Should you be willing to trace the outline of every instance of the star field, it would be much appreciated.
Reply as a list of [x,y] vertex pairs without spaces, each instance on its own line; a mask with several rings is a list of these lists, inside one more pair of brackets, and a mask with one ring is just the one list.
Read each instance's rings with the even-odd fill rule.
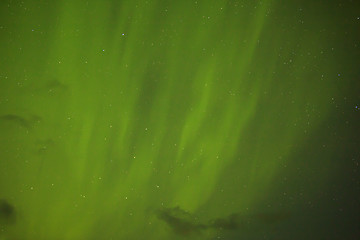
[[360,235],[359,208],[360,185],[359,178],[360,143],[359,114],[360,95],[358,86],[360,58],[359,43],[359,4],[354,1],[293,1],[273,0],[251,1],[223,0],[171,1],[167,0],[43,1],[28,0],[22,1],[5,0],[0,3],[0,240],[61,239],[65,240],[126,239],[295,239],[358,239]]

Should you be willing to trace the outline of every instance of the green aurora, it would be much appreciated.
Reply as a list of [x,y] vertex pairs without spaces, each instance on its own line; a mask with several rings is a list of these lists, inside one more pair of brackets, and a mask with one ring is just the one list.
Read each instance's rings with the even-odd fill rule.
[[359,137],[353,133],[358,131],[360,95],[354,84],[359,81],[360,53],[359,49],[360,7],[353,1],[288,1],[278,0],[246,1],[224,0],[172,1],[166,0],[40,1],[30,0],[20,1],[2,0],[0,7],[0,240],[42,240],[231,239],[334,239],[351,240],[360,237],[359,185]]

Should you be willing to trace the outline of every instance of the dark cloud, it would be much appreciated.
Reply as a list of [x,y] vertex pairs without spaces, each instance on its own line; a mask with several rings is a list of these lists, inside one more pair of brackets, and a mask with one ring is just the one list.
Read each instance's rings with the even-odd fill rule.
[[48,92],[49,93],[55,94],[56,93],[63,93],[67,91],[69,87],[68,86],[64,84],[60,81],[56,79],[51,79],[43,86],[42,90],[44,90]]
[[5,114],[0,116],[0,121],[5,122],[9,122],[19,126],[21,126],[25,128],[30,129],[35,123],[40,121],[40,117],[36,116],[35,115],[28,118],[23,117],[19,115],[13,114]]
[[174,232],[175,233],[179,235],[185,235],[197,234],[201,232],[201,230],[205,229],[208,227],[206,225],[197,223],[197,222],[194,216],[178,207],[174,207],[176,208],[166,208],[157,211],[157,217],[165,222],[171,227]]
[[198,234],[202,231],[208,229],[236,230],[241,229],[247,228],[252,225],[255,226],[260,224],[264,225],[269,224],[276,223],[287,219],[289,216],[288,214],[270,213],[266,213],[248,214],[246,215],[237,213],[231,214],[226,217],[210,220],[208,224],[203,224],[199,222],[195,216],[178,207],[173,208],[167,208],[157,211],[157,217],[168,224],[174,232],[175,234],[182,235]]
[[4,199],[0,199],[0,222],[5,223],[13,223],[15,220],[16,214],[14,206],[9,203],[5,200]]
[[15,124],[19,125],[26,128],[30,128],[30,124],[28,120],[23,117],[19,116],[20,115],[7,114],[6,115],[2,115],[0,116],[0,120],[3,121],[11,122]]
[[231,230],[238,229],[239,227],[239,221],[240,217],[239,214],[232,214],[225,218],[218,218],[210,222],[209,226],[213,228],[218,228],[222,229]]

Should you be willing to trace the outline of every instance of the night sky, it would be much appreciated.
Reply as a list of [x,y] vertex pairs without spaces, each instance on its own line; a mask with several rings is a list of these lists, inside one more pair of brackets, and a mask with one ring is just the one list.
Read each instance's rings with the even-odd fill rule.
[[223,239],[228,240],[360,240],[360,2],[353,0],[286,1],[282,0],[88,0],[0,0],[0,240],[203,240]]

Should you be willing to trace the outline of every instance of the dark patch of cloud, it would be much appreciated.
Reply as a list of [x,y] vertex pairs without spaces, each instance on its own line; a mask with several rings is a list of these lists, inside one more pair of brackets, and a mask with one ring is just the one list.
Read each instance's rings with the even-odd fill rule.
[[7,201],[3,199],[0,199],[0,222],[5,223],[14,223],[15,221],[16,216],[16,212],[14,206],[12,205]]
[[40,117],[34,115],[28,118],[23,117],[19,115],[13,114],[5,114],[0,116],[0,121],[5,122],[9,122],[14,124],[25,128],[28,129],[32,128],[35,123],[40,121]]
[[240,218],[239,214],[232,214],[227,217],[223,218],[218,218],[214,220],[210,221],[210,222],[209,226],[213,228],[218,228],[222,229],[231,230],[238,229],[239,227],[239,222]]
[[178,207],[174,207],[176,208],[165,208],[161,210],[158,210],[156,214],[158,218],[167,223],[176,234],[185,236],[193,234],[199,234],[202,230],[207,228],[208,226],[201,224],[197,223],[196,219],[189,213],[185,211]]
[[26,119],[25,118],[18,115],[10,114],[4,114],[6,115],[1,115],[0,118],[1,121],[11,122],[17,125],[19,125],[25,128],[30,128],[30,122]]
[[44,85],[43,90],[44,90],[51,94],[62,93],[68,91],[69,87],[58,80],[56,79],[51,79]]
[[277,223],[287,219],[289,216],[289,214],[274,213],[266,213],[248,214],[246,215],[237,213],[231,214],[226,217],[210,220],[208,224],[204,224],[199,222],[196,217],[189,213],[179,207],[175,207],[173,208],[166,208],[157,211],[157,217],[161,220],[167,223],[171,228],[175,234],[182,235],[198,234],[207,229],[237,230],[239,229],[248,228],[249,226],[261,224],[268,224]]

